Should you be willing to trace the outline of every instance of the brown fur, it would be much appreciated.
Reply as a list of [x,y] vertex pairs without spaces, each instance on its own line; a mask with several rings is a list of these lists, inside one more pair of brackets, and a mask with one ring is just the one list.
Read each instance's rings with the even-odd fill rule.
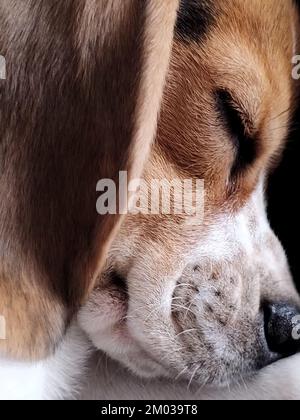
[[[8,339],[0,342],[1,354],[30,359],[43,357],[53,350],[62,336],[70,318],[87,297],[100,271],[108,248],[121,222],[119,217],[98,218],[95,210],[97,181],[102,178],[116,178],[119,169],[128,169],[132,178],[139,176],[146,161],[154,133],[169,57],[178,1],[128,1],[120,3],[110,0],[27,1],[2,0],[0,4],[0,52],[6,57],[8,80],[0,82],[1,165],[0,170],[0,314],[6,317]],[[167,178],[172,174],[181,177],[203,178],[206,183],[206,220],[200,232],[185,226],[181,217],[128,217],[111,249],[109,264],[122,276],[136,274],[129,286],[133,295],[145,294],[145,284],[140,280],[143,272],[147,280],[146,289],[153,290],[169,276],[183,273],[181,280],[190,279],[189,266],[184,271],[184,257],[214,223],[216,216],[224,211],[234,213],[242,207],[257,185],[259,174],[266,172],[284,144],[292,109],[295,89],[291,77],[292,35],[289,30],[295,23],[295,11],[291,0],[248,0],[232,0],[231,8],[221,1],[217,2],[218,17],[200,41],[185,42],[175,37],[170,68],[155,145],[145,171],[145,178]],[[241,353],[257,344],[253,322],[244,324],[254,333],[248,337],[235,337],[239,329],[231,324],[237,319],[235,303],[231,298],[231,286],[242,293],[239,317],[241,326],[247,313],[257,314],[261,296],[277,297],[296,296],[288,272],[284,270],[285,285],[267,272],[264,283],[250,281],[253,271],[247,264],[239,275],[250,282],[228,286],[227,280],[242,267],[245,256],[241,254],[231,268],[223,267],[215,276],[223,293],[207,309],[205,321],[210,328],[212,310],[217,321],[228,327],[237,342]],[[250,131],[255,132],[257,141],[257,156],[251,165],[233,177],[231,171],[236,153],[229,135],[217,118],[212,94],[216,88],[229,90],[244,111]],[[183,328],[189,319],[174,311],[174,316]],[[146,322],[149,331],[156,322],[154,317]],[[159,354],[157,343],[150,336],[149,342]],[[186,352],[187,359],[194,362],[195,353]],[[216,359],[209,372],[219,367],[220,360]],[[170,358],[169,363],[176,362],[176,342],[174,346],[174,359]],[[186,294],[187,304],[193,296]],[[192,348],[200,343],[193,339]]]
[[[234,212],[243,206],[257,185],[258,180],[263,172],[267,175],[272,166],[277,162],[285,145],[296,101],[297,86],[291,75],[292,68],[291,59],[293,54],[292,27],[296,28],[297,13],[292,5],[292,1],[280,1],[275,4],[270,0],[263,1],[254,0],[244,5],[244,0],[231,0],[233,6],[229,9],[223,2],[218,3],[218,17],[217,24],[212,26],[202,42],[185,43],[175,38],[169,71],[158,128],[157,138],[144,174],[146,180],[156,179],[185,178],[204,179],[206,188],[206,216],[205,225],[210,226],[216,215],[229,210]],[[236,153],[232,141],[218,119],[214,101],[213,93],[216,88],[228,89],[249,115],[253,129],[258,135],[257,156],[252,164],[235,177],[230,175]],[[137,223],[137,216],[129,216],[123,226],[124,238],[129,247],[130,237],[141,235],[143,243],[153,240],[161,242],[170,249],[176,249],[179,242],[191,241],[196,232],[181,225],[184,218],[176,216],[145,216],[141,215]]]
[[[295,14],[290,2],[255,1],[247,2],[247,8],[243,0],[232,0],[230,7],[224,2],[218,2],[218,16],[217,23],[211,27],[203,42],[186,44],[176,39],[173,51],[167,88],[165,93],[157,140],[157,148],[155,152],[180,169],[180,174],[204,179],[208,184],[208,203],[217,207],[234,203],[241,206],[252,191],[263,168],[267,168],[283,147],[283,141],[289,129],[289,120],[294,108],[295,83],[291,77],[291,60],[292,54],[291,32],[286,30],[292,26]],[[218,119],[213,93],[217,89],[227,89],[240,103],[242,108],[247,112],[252,131],[258,134],[257,156],[252,165],[236,177],[231,177],[230,173],[236,153],[231,140]],[[263,26],[265,30],[257,30]]]
[[[120,169],[128,169],[132,175],[139,175],[154,135],[178,3],[174,0],[167,1],[164,8],[155,0],[117,2],[109,0],[99,2],[82,0],[48,1],[27,1],[1,0],[0,5],[0,51],[7,61],[7,81],[1,81],[0,90],[1,158],[0,165],[0,314],[6,316],[7,340],[0,341],[1,354],[30,359],[43,357],[53,350],[62,336],[69,320],[92,288],[119,219],[114,217],[99,217],[95,211],[97,181],[102,178],[116,178]],[[164,57],[160,71],[153,84],[149,82],[148,67],[156,68],[159,56]],[[166,35],[166,41],[156,38],[154,28]],[[144,146],[137,156],[136,150],[141,148],[141,132]],[[145,118],[150,112],[152,116],[149,121]],[[150,54],[144,54],[150,44]],[[147,96],[151,89],[151,101]]]

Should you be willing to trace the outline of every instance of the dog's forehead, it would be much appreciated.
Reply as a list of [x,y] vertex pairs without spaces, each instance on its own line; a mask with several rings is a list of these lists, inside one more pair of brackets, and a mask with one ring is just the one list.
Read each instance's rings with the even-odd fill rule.
[[[206,183],[207,202],[218,208],[223,205],[232,204],[239,208],[254,190],[262,171],[267,171],[280,154],[287,135],[295,88],[291,75],[291,60],[293,52],[293,17],[295,11],[292,0],[229,0],[181,0],[177,20],[175,38],[169,74],[165,92],[158,130],[156,154],[163,156],[174,167],[186,176],[204,179]],[[222,114],[222,107],[218,108],[220,91],[229,95],[238,110],[233,130],[223,129],[228,122],[228,114]],[[251,134],[248,139],[253,149],[247,151],[248,164],[243,161],[245,155],[241,151],[247,140],[243,134],[236,132],[235,127],[241,116],[243,121],[242,128],[251,127]],[[235,174],[233,169],[238,164],[239,169]]]
[[[275,2],[272,0],[264,0],[263,2],[259,0],[232,0],[228,1],[220,0],[180,0],[180,6],[178,12],[175,34],[176,38],[186,43],[191,42],[201,42],[210,30],[214,28],[223,29],[224,25],[229,28],[234,27],[234,32],[239,31],[242,33],[246,30],[249,36],[249,27],[253,29],[252,36],[255,38],[259,35],[257,18],[259,17],[263,26],[265,21],[270,23],[267,27],[279,36],[284,26],[279,23],[293,10],[293,5],[299,6],[299,0],[279,0]],[[262,36],[270,37],[270,33],[262,31]],[[276,25],[273,24],[276,20]]]

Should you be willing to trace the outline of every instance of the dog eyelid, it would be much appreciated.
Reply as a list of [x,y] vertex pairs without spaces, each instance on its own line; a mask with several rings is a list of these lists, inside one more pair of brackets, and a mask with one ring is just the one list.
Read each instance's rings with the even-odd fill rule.
[[216,100],[218,108],[219,114],[221,114],[221,117],[229,117],[233,119],[235,123],[240,123],[238,124],[242,126],[244,133],[250,136],[255,132],[254,124],[249,114],[241,103],[241,102],[236,99],[232,93],[224,89],[220,89],[215,92]]
[[221,120],[222,125],[226,130],[231,138],[236,152],[235,156],[235,160],[232,171],[233,174],[241,170],[253,162],[256,156],[257,148],[257,133],[249,116],[238,102],[228,90],[220,89],[215,92],[215,97],[218,115]]

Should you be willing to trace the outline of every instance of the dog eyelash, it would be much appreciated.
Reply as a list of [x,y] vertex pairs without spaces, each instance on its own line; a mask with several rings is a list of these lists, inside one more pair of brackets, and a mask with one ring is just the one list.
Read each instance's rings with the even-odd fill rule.
[[234,176],[253,162],[256,156],[257,146],[257,139],[256,134],[253,134],[253,129],[249,122],[249,118],[246,117],[229,92],[221,89],[216,91],[215,95],[217,107],[217,112],[222,122],[222,124],[230,136],[236,152],[235,160],[232,169],[232,175]]

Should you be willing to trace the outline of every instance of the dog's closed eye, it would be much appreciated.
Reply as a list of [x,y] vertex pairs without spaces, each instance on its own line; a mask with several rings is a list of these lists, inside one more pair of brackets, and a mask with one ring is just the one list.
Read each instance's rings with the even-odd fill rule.
[[256,134],[250,119],[228,91],[222,89],[215,91],[215,96],[217,108],[217,112],[223,126],[226,130],[232,141],[235,153],[235,158],[231,173],[234,176],[240,173],[244,169],[248,167],[255,159],[257,152],[257,143]]

